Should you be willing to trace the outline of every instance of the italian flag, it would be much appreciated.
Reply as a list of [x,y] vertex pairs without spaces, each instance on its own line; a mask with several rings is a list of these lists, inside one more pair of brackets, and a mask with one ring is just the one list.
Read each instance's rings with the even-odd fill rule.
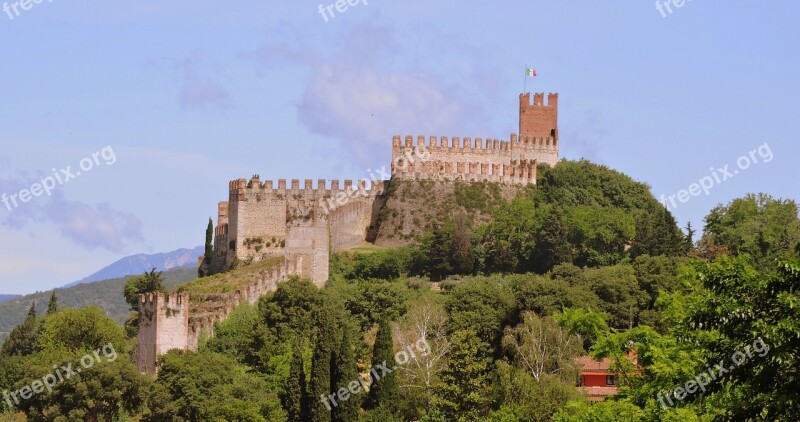
[[536,72],[534,69],[526,68],[526,76],[534,77],[537,76]]

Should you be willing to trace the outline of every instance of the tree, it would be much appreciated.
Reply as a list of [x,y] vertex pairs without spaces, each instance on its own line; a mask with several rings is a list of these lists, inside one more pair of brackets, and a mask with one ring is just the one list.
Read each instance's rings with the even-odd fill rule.
[[636,234],[630,249],[631,256],[635,258],[641,255],[657,256],[661,255],[674,256],[684,255],[686,251],[686,244],[685,237],[678,227],[673,215],[662,205],[656,204],[638,213],[636,224]]
[[[52,392],[46,390],[39,394],[35,394],[28,400],[20,401],[18,409],[26,414],[28,420],[35,421],[66,420],[85,421],[118,421],[123,414],[135,414],[139,412],[146,396],[146,379],[131,361],[120,357],[116,354],[108,355],[101,353],[98,360],[93,354],[94,363],[90,368],[80,367],[77,373],[52,386]],[[39,353],[28,368],[30,378],[22,380],[15,385],[17,389],[24,383],[30,383],[34,376],[40,378],[46,374],[53,374],[53,366],[63,365],[65,361],[81,359],[79,354],[61,353]]]
[[300,340],[306,341],[312,338],[315,328],[315,314],[323,305],[323,298],[319,289],[308,280],[302,280],[297,277],[292,277],[288,282],[280,283],[274,294],[263,297],[258,301],[258,308],[260,319],[264,325],[268,328],[275,338],[282,342]]
[[47,311],[46,315],[51,315],[57,312],[58,310],[58,300],[56,295],[56,291],[54,290],[51,295],[48,305]]
[[502,343],[505,350],[512,358],[515,365],[527,371],[537,382],[542,380],[546,377],[552,377],[562,380],[574,380],[577,375],[577,368],[574,360],[582,354],[582,345],[579,337],[561,329],[555,319],[551,317],[542,318],[531,312],[526,312],[523,316],[523,321],[514,328],[507,327]]
[[123,292],[126,302],[129,306],[131,313],[125,324],[125,329],[129,337],[134,337],[138,330],[138,325],[139,295],[147,293],[166,293],[166,289],[163,284],[163,277],[161,272],[156,272],[155,267],[149,272],[145,272],[142,276],[129,278],[126,282]]
[[609,328],[605,320],[605,315],[602,313],[580,308],[571,309],[567,308],[561,313],[555,315],[555,318],[561,327],[567,330],[570,335],[577,335],[581,340],[584,348],[587,352],[600,336],[609,331]]
[[373,348],[371,370],[372,378],[369,392],[365,406],[370,409],[375,409],[379,407],[391,407],[396,399],[397,389],[396,373],[392,372],[386,373],[384,368],[394,371],[394,353],[391,327],[388,318],[383,318],[379,324],[378,330]]
[[161,272],[156,272],[156,268],[152,268],[150,272],[146,272],[141,276],[128,279],[125,285],[124,292],[125,299],[129,306],[131,311],[138,312],[139,306],[139,295],[146,293],[167,293],[163,283],[163,277]]
[[338,345],[336,341],[336,329],[332,315],[333,311],[326,306],[321,306],[315,311],[317,320],[316,329],[316,342],[313,349],[312,368],[309,388],[310,416],[310,422],[330,422],[332,405],[328,400],[331,393],[331,371],[333,351]]
[[723,247],[736,254],[749,254],[762,266],[769,266],[774,258],[790,258],[793,254],[792,250],[800,241],[800,218],[798,218],[798,206],[794,200],[775,199],[767,194],[749,194],[742,198],[735,199],[728,204],[715,207],[705,218],[703,240],[717,248]]
[[457,274],[470,274],[473,270],[475,259],[472,244],[472,235],[466,215],[460,214],[453,220],[453,232],[451,246],[451,254],[454,271]]
[[40,335],[37,340],[37,346],[39,350],[62,352],[60,351],[72,352],[91,351],[103,346],[111,344],[120,353],[125,353],[131,348],[122,327],[114,321],[105,316],[105,312],[99,308],[89,307],[90,308],[76,309],[66,308],[46,318],[43,322]]
[[572,246],[568,240],[568,232],[563,222],[564,218],[561,209],[556,206],[551,209],[541,229],[537,235],[535,261],[534,265],[538,273],[544,273],[548,271],[558,264],[568,262],[572,262],[573,258]]
[[[349,384],[358,380],[359,376],[350,335],[350,330],[344,327],[341,342],[332,359],[332,385],[331,392],[338,392],[343,388],[348,391]],[[347,400],[343,399],[339,395],[338,405],[332,409],[332,413],[331,418],[332,422],[348,422],[358,420],[358,414],[360,407],[360,398],[356,395],[351,395]]]
[[27,356],[38,350],[37,342],[39,337],[40,327],[36,312],[35,303],[34,301],[30,307],[26,318],[23,323],[13,329],[10,334],[9,337],[0,350],[0,355],[5,356],[15,356],[13,355]]
[[440,381],[436,386],[437,398],[435,407],[441,410],[445,415],[447,421],[471,421],[478,420],[487,414],[489,408],[491,361],[488,356],[488,345],[479,339],[476,332],[472,330],[460,330],[452,334],[450,350],[448,355],[446,368],[442,371]]
[[500,340],[503,334],[503,327],[512,321],[516,305],[514,293],[506,284],[489,279],[461,283],[452,290],[445,306],[450,316],[449,325],[450,332],[462,330],[473,330],[484,343],[499,346]]
[[402,401],[412,409],[402,409],[419,418],[433,407],[433,389],[444,366],[446,357],[450,347],[450,341],[447,335],[447,313],[442,306],[427,298],[422,298],[408,305],[410,310],[399,322],[393,330],[399,349],[406,351],[410,350],[414,352],[409,354],[409,361],[399,367],[398,386],[403,397],[408,399]]
[[287,413],[288,420],[293,421],[305,422],[308,417],[307,412],[308,400],[306,386],[306,380],[302,352],[300,348],[295,345],[293,352],[289,375],[287,380],[286,391],[283,398],[283,406]]
[[211,218],[209,218],[208,224],[205,235],[205,243],[204,264],[211,264],[213,256],[213,237],[214,231],[213,222]]
[[[576,401],[572,402],[564,409],[554,416],[553,420],[557,422],[593,422],[597,421],[620,422],[625,422],[645,420],[645,413],[638,407],[628,402],[620,401],[607,400],[596,404],[591,404],[585,401]],[[691,421],[690,419],[672,419],[674,420]]]
[[714,262],[694,264],[695,278],[703,287],[692,300],[684,303],[689,307],[679,326],[678,334],[686,336],[690,343],[706,352],[707,362],[734,362],[729,373],[724,374],[724,381],[710,384],[707,390],[729,397],[747,397],[747,400],[726,402],[726,419],[739,420],[755,419],[778,420],[793,420],[800,412],[800,377],[796,370],[800,363],[800,306],[800,261],[778,261],[769,272],[756,270],[745,258],[721,258]]
[[147,411],[141,419],[146,422],[169,421],[242,421],[263,422],[277,420],[286,420],[286,415],[280,405],[280,401],[272,388],[259,376],[245,372],[246,368],[237,366],[233,360],[225,356],[214,353],[197,353],[179,350],[172,350],[160,358],[158,377],[148,398]]

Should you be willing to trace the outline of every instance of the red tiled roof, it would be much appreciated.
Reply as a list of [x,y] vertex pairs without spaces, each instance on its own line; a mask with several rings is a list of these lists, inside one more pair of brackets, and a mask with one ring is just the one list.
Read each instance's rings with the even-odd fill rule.
[[612,365],[612,361],[608,358],[604,358],[599,361],[590,356],[584,356],[577,359],[577,363],[580,365],[582,373],[588,372],[592,372],[609,373]]

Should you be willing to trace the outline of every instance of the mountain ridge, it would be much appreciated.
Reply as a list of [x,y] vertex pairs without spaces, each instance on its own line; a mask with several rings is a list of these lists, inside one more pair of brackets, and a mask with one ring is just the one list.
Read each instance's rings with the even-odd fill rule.
[[204,255],[204,246],[198,246],[193,248],[183,248],[164,253],[148,254],[138,254],[125,257],[120,259],[92,274],[78,281],[64,285],[62,288],[66,288],[73,287],[80,284],[89,283],[135,275],[139,275],[154,268],[159,271],[169,271],[175,269],[185,269],[197,266],[197,257]]

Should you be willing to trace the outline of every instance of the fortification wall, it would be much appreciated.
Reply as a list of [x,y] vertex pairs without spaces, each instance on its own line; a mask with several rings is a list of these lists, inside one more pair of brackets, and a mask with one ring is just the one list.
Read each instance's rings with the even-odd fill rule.
[[272,268],[262,271],[253,281],[228,293],[210,294],[191,300],[187,294],[174,293],[167,296],[156,293],[140,294],[137,361],[140,371],[148,373],[155,373],[157,358],[171,350],[197,350],[199,338],[213,336],[214,323],[225,321],[233,308],[243,303],[254,304],[262,296],[277,289],[278,284],[288,279],[293,274],[302,274],[305,257],[295,256]]
[[374,238],[381,205],[383,202],[383,198],[357,198],[329,213],[329,221],[331,245],[331,249],[335,252],[346,250],[363,244]]
[[175,293],[168,295],[157,293],[140,294],[139,301],[139,325],[137,359],[140,371],[150,373],[155,371],[157,357],[173,349],[185,350],[188,344],[189,332],[189,300],[188,296]]
[[[274,183],[270,180],[262,183],[256,176],[252,180],[238,179],[230,182],[229,201],[220,203],[219,220],[223,224],[218,224],[215,230],[215,256],[221,256],[220,261],[229,265],[234,259],[245,260],[251,259],[256,260],[285,253],[290,227],[310,220],[314,214],[319,219],[327,219],[329,214],[341,213],[339,209],[356,204],[365,204],[364,209],[370,208],[383,193],[385,182],[377,182],[364,179],[356,182],[349,180],[342,181],[336,180],[329,182],[319,178],[315,187],[312,180],[306,179],[301,187],[300,180],[294,178],[289,186],[284,178]],[[334,226],[338,232],[368,233],[374,219],[368,211],[364,216],[354,219],[336,219]],[[344,243],[354,245],[365,241],[363,236],[359,242],[349,241]],[[228,207],[223,213],[222,207]]]
[[209,338],[213,336],[214,324],[226,320],[233,308],[244,303],[255,304],[259,298],[270,292],[275,291],[280,283],[286,281],[292,275],[300,275],[303,267],[304,257],[296,257],[288,259],[279,265],[260,273],[258,278],[244,286],[227,293],[210,294],[190,303],[187,323],[188,327],[186,345],[186,349],[196,351],[198,347],[200,338]]
[[415,145],[411,136],[406,136],[404,143],[399,136],[394,136],[392,144],[392,176],[404,180],[485,181],[524,185],[536,183],[536,165],[541,162],[555,165],[558,159],[558,147],[555,140],[550,138],[519,138],[513,133],[509,141],[489,140],[466,138],[428,137],[427,144],[425,136],[418,136]]

